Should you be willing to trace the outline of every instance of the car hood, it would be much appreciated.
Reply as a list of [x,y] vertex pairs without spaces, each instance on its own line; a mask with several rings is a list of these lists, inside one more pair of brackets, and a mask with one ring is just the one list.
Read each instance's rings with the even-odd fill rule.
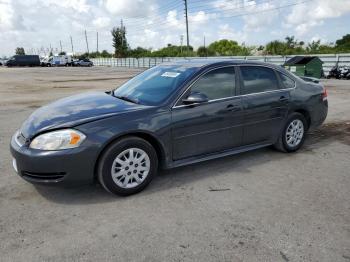
[[125,101],[114,97],[109,94],[102,92],[91,92],[72,96],[58,100],[42,107],[33,112],[23,124],[21,128],[21,132],[23,136],[30,139],[37,134],[47,130],[60,128],[71,127],[84,123],[93,121],[118,114],[126,112],[144,109],[149,106],[140,105]]

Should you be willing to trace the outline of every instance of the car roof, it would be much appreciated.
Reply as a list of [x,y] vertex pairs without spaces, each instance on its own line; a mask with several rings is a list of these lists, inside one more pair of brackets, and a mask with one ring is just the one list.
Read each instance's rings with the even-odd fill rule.
[[243,65],[247,64],[252,65],[267,65],[276,69],[280,69],[281,67],[277,65],[272,64],[253,60],[231,59],[218,59],[196,58],[193,58],[189,59],[181,59],[173,61],[162,63],[162,65],[175,66],[180,66],[178,65],[189,67],[197,68],[201,68],[210,66],[231,65]]

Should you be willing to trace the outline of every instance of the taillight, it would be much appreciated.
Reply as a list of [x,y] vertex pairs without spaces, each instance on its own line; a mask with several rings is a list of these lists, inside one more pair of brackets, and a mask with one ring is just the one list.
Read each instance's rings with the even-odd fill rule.
[[323,101],[327,100],[328,95],[327,90],[324,86],[323,88],[323,91],[321,96]]

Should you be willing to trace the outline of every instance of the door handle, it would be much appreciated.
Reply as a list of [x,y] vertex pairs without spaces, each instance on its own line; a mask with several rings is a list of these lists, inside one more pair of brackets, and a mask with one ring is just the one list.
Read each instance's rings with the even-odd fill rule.
[[281,96],[279,99],[280,102],[285,102],[289,101],[289,98],[284,96]]
[[229,104],[228,106],[227,104],[226,110],[229,111],[233,112],[234,111],[239,111],[240,110],[240,106],[238,105]]

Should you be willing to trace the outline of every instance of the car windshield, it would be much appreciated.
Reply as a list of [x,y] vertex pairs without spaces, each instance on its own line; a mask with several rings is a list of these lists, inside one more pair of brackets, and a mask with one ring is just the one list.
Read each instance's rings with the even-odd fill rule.
[[157,66],[147,70],[128,81],[118,88],[113,92],[114,96],[119,97],[123,97],[141,104],[150,105],[159,105],[168,98],[179,85],[180,85],[194,72],[195,68],[187,67],[180,65],[163,65]]

